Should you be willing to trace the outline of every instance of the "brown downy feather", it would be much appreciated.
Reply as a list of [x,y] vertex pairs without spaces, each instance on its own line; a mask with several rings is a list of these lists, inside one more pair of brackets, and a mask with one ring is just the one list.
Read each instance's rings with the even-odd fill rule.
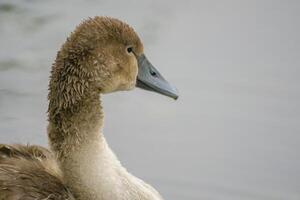
[[[110,199],[109,192],[103,197],[100,188],[100,194],[97,193],[99,181],[94,185],[85,184],[84,179],[94,178],[88,173],[95,170],[86,169],[86,175],[78,174],[78,165],[81,161],[77,155],[94,158],[93,148],[99,146],[94,146],[104,140],[100,131],[102,127],[103,117],[102,109],[99,98],[100,93],[107,93],[115,91],[132,89],[135,82],[138,68],[136,59],[134,55],[129,56],[126,52],[127,45],[133,46],[137,55],[143,54],[143,45],[134,30],[128,25],[116,19],[105,17],[96,17],[83,21],[69,37],[58,53],[55,61],[52,67],[49,85],[48,130],[48,138],[52,152],[39,146],[5,145],[0,145],[0,200],[74,200],[72,194],[78,199]],[[133,187],[128,195],[135,197],[130,199],[142,199],[142,195],[158,196],[151,189],[145,194],[144,185],[140,192],[135,190],[141,185],[139,180],[136,184],[133,177],[129,180],[130,175],[118,165],[121,169],[125,180],[124,188],[129,188],[126,181],[132,181]],[[84,152],[79,152],[86,147],[90,150],[86,156]],[[119,163],[116,158],[112,158],[114,162]],[[118,192],[117,188],[111,189]],[[61,167],[59,169],[57,161]],[[70,189],[66,188],[66,183]],[[96,144],[91,146],[87,144]],[[64,174],[62,179],[62,170]]]
[[[111,79],[114,77],[127,77],[133,72],[125,70],[131,69],[131,66],[135,65],[129,62],[127,54],[123,55],[125,50],[125,45],[133,45],[136,49],[136,53],[143,52],[143,46],[138,36],[130,26],[116,19],[107,17],[95,17],[83,21],[70,35],[67,40],[58,52],[54,63],[52,67],[49,85],[49,92],[48,97],[49,101],[48,112],[49,119],[48,133],[51,150],[55,152],[59,159],[62,160],[71,152],[76,151],[77,144],[84,143],[84,138],[82,129],[87,114],[79,112],[83,110],[90,110],[86,107],[94,105],[100,105],[99,96],[104,88],[110,88],[108,85],[112,83]],[[102,117],[98,116],[93,116],[91,120],[98,124]],[[103,112],[97,109],[98,106],[93,106],[95,115]],[[120,76],[115,72],[119,70],[121,73],[126,75]],[[76,119],[75,115],[81,115],[80,120]],[[121,50],[117,44],[122,44]],[[133,56],[131,60],[136,60]],[[121,67],[114,67],[115,66],[123,66]]]
[[19,145],[6,145],[0,144],[0,200],[73,200],[74,198],[65,186],[63,182],[61,173],[51,152],[44,148],[39,146]]

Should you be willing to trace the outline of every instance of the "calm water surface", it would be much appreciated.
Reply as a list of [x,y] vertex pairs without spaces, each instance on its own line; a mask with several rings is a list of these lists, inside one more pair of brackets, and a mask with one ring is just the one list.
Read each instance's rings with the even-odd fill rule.
[[124,20],[133,26],[143,39],[146,53],[154,65],[164,74],[167,79],[178,87],[181,96],[177,102],[162,96],[138,90],[107,95],[103,98],[106,116],[104,132],[110,144],[129,171],[153,184],[167,200],[300,200],[300,36],[300,1],[230,1],[135,1],[131,0],[123,1],[70,0],[50,1],[0,0],[0,142],[34,143],[47,145],[46,130],[47,87],[50,68],[58,49],[68,35],[81,20],[90,16],[101,15],[113,16]]

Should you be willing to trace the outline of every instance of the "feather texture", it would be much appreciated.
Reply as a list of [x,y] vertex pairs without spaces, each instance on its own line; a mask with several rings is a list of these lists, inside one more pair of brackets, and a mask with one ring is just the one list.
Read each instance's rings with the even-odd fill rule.
[[43,147],[26,145],[6,145],[0,144],[0,200],[73,200],[74,198],[62,181],[62,175],[59,169],[52,153]]

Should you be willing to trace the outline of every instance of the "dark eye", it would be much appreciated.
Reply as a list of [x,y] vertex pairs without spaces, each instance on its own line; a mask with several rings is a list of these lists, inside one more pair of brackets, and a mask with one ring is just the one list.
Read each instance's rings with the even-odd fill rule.
[[133,49],[132,47],[128,47],[127,50],[128,53],[130,53],[134,50]]

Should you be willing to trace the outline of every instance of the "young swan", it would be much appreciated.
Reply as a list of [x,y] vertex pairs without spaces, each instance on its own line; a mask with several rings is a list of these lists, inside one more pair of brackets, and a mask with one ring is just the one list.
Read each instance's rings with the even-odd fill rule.
[[117,200],[158,200],[162,199],[156,190],[141,180],[131,175],[122,166],[108,145],[102,133],[103,119],[103,114],[99,95],[120,90],[131,90],[136,86],[169,96],[175,99],[178,97],[176,91],[159,73],[149,62],[143,53],[143,46],[138,36],[130,26],[116,19],[105,17],[96,17],[85,21],[76,28],[59,51],[51,72],[51,79],[49,85],[49,115],[48,137],[52,152],[38,146],[6,145],[0,145],[0,200],[6,199],[10,200],[21,199],[29,200],[40,199]]

